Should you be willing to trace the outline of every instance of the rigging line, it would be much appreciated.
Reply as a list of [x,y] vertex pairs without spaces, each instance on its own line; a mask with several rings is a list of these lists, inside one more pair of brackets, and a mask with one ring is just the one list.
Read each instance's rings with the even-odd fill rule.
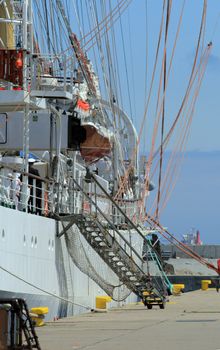
[[70,2],[67,0],[65,0],[65,4],[67,11],[68,20],[70,21]]
[[162,108],[162,115],[161,134],[161,139],[160,158],[159,176],[158,183],[158,193],[157,200],[156,217],[158,220],[159,216],[159,207],[161,191],[161,179],[162,175],[163,157],[163,140],[164,134],[165,114],[165,100],[166,80],[166,68],[167,48],[167,43],[168,31],[170,19],[172,0],[168,0],[167,3],[167,13],[165,31],[165,42],[164,63],[163,92],[164,96]]
[[[164,175],[163,184],[162,182],[162,187],[161,198],[164,194],[165,188],[165,186],[170,178],[170,174],[170,173],[172,169],[172,174],[171,176],[173,176],[173,172],[172,166],[177,153],[178,146],[181,142],[181,139],[182,133],[179,134],[176,134],[177,144],[177,146],[174,147],[170,156],[166,171],[166,172]],[[155,200],[151,208],[150,212],[152,212],[154,206],[156,202],[156,197]],[[184,122],[186,125],[187,120],[182,118],[180,121],[180,122]],[[185,112],[186,104],[182,114],[183,117],[185,115],[184,110]],[[181,130],[182,125],[180,126],[179,124],[179,128],[178,132],[181,132]],[[158,162],[157,166],[159,164],[159,160]],[[171,183],[171,180],[170,181]]]
[[[98,76],[102,74],[100,73],[99,75],[100,67],[99,68],[97,60],[97,56],[94,46],[93,48],[93,53],[95,65],[96,71],[98,75]],[[103,111],[103,107],[101,103],[99,101],[98,103],[101,113],[103,120],[103,121],[106,125],[107,121],[106,118],[107,118],[104,109]],[[86,11],[89,25],[90,29],[92,27],[89,9],[88,4],[88,2],[86,2]]]
[[[170,176],[171,166],[172,165],[175,158],[175,150],[173,150],[167,167],[167,171],[164,179],[162,187],[163,187],[163,193],[165,190],[165,183],[168,182],[168,177],[169,179],[169,185],[166,190],[165,197],[162,201],[167,204],[168,198],[166,201],[166,198],[170,197],[170,193],[168,193],[168,191],[172,183],[172,179],[174,176],[174,170],[173,170],[171,175]],[[203,67],[203,74],[204,76],[204,71],[207,64],[207,63],[209,52],[210,47],[208,46],[205,51],[202,57],[203,57],[203,61],[200,61],[200,66],[204,60]],[[180,152],[183,146],[184,138],[183,138],[185,134],[181,133],[180,137],[178,140],[176,148],[180,145]],[[187,123],[187,117],[184,121],[185,126],[185,130],[187,128],[189,129],[188,125],[189,121]],[[150,213],[151,213],[155,204],[156,198],[155,199],[149,212]],[[197,100],[198,94],[197,90],[200,88],[196,87],[195,89],[196,98]],[[182,116],[184,116],[185,115],[186,103],[182,112]],[[198,67],[197,73],[199,74],[202,67]],[[196,101],[192,100],[189,111],[193,103],[195,104]],[[163,210],[165,205],[166,204],[163,204]],[[189,112],[188,111],[187,116],[189,116]],[[176,165],[175,165],[174,169],[178,166]],[[195,94],[193,98],[194,99],[195,98]],[[174,188],[174,185],[171,187]],[[181,138],[182,136],[182,140],[181,142]],[[180,169],[180,165],[179,163],[179,167]],[[198,78],[201,79],[201,77]],[[201,86],[201,81],[200,84]],[[180,161],[181,163],[181,158]],[[164,197],[164,192],[163,195]]]
[[[102,46],[102,43],[100,35],[100,31],[99,30],[96,34],[96,38],[97,46],[101,63],[102,72],[105,85],[106,94],[107,94],[109,102],[110,102],[111,105],[111,97],[109,87],[109,83],[107,78],[106,69],[105,58]],[[99,26],[98,18],[97,9],[95,5],[94,0],[90,0],[90,6],[91,12],[93,16],[93,21]]]
[[[177,167],[177,162],[176,158],[180,158],[179,153],[181,149],[181,144],[183,143],[183,139],[182,141],[181,138],[183,135],[183,133],[180,134],[182,135],[177,136],[177,141],[178,139],[177,145],[173,150],[170,157],[167,167],[166,173],[164,176],[164,177],[162,185],[163,190],[161,196],[161,201],[162,199],[162,195],[164,198],[165,186],[167,186],[166,190],[165,197],[163,200],[163,204],[162,204],[160,212],[162,211],[162,207],[164,210],[164,202],[166,202],[166,198],[168,198],[170,194],[168,191],[170,187],[172,184],[175,173],[175,171]],[[150,214],[153,210],[153,208],[156,203],[156,197],[149,212]],[[186,128],[187,126],[187,119],[185,119],[184,121]],[[185,112],[186,107],[186,105],[182,114],[183,115],[185,115],[184,110]],[[180,145],[180,149],[177,154],[177,150],[179,145]],[[173,164],[176,159],[176,165],[175,163],[173,167]],[[153,214],[150,215],[154,216]],[[179,167],[180,169],[180,164]]]
[[104,25],[105,27],[109,20],[110,17],[110,19],[114,17],[115,13],[115,10],[117,14],[119,8],[124,5],[127,1],[128,0],[120,0],[111,12],[100,22],[89,32],[85,35],[84,35],[83,39],[85,42],[85,38],[86,38],[94,32],[94,33],[98,30],[98,26],[99,28],[104,22]]
[[[185,139],[185,146],[183,143],[184,149],[183,153],[182,151],[181,149],[182,155],[181,163],[182,163],[184,159],[184,155],[186,147],[186,144],[189,137],[190,131],[190,125],[191,125],[194,114],[195,107],[196,103],[199,93],[201,86],[205,73],[208,61],[211,51],[211,46],[207,51],[207,52],[204,63],[203,64],[202,71],[198,82],[193,100],[191,103],[190,110],[189,114],[190,113],[187,130],[186,129],[184,137]],[[171,194],[171,190],[167,196],[166,202],[164,199],[164,201],[163,210]],[[178,174],[177,176],[176,174],[176,179],[172,186],[172,192],[174,188],[177,181]],[[179,168],[180,170],[180,165],[182,164],[179,164]]]
[[[203,12],[201,21],[199,34],[197,44],[196,51],[194,59],[193,65],[188,83],[187,87],[186,92],[183,99],[178,113],[170,129],[163,142],[164,144],[168,142],[171,135],[177,123],[182,110],[184,105],[185,101],[188,97],[189,92],[192,86],[191,86],[193,79],[195,69],[197,61],[199,50],[201,39],[203,28],[204,19],[206,16],[206,0],[204,0],[203,7]],[[153,157],[153,159],[158,154],[159,150],[160,149],[157,149],[154,154]]]
[[83,7],[83,3],[84,2],[80,1],[80,11],[82,22],[82,29],[83,37],[85,34],[85,29],[84,16]]
[[[102,48],[102,44],[99,30],[97,33],[97,46],[100,59],[101,63],[101,67],[104,81],[104,85],[107,96],[110,103],[111,111],[112,109],[112,105],[110,93],[109,88],[109,84],[107,79],[104,52]],[[93,3],[90,2],[90,10],[93,15],[93,19],[94,23],[98,23],[98,19],[97,8],[95,5],[94,0],[93,1]],[[104,116],[103,109],[100,102],[99,106],[100,105],[102,112],[103,118]],[[93,4],[93,9],[92,7]]]
[[[115,102],[114,101],[116,94],[116,86],[114,83],[114,92],[113,89],[112,83],[115,82],[116,82],[116,76],[114,76],[113,66],[112,63],[112,59],[109,42],[108,33],[106,30],[105,40],[106,44],[107,57],[109,70],[109,84],[111,100],[110,103],[111,103],[111,107],[114,120],[115,130],[119,130],[118,129],[116,125],[116,117],[114,105]],[[123,156],[123,152],[121,143],[119,141],[119,136],[117,132],[115,136],[118,138],[119,154],[119,160],[121,163],[122,167],[124,166],[123,161],[124,158],[125,160],[125,156]],[[104,14],[104,6],[102,6],[103,16]],[[113,82],[111,76],[113,73]],[[104,4],[104,2],[101,3]]]
[[[140,143],[140,141],[142,134],[143,128],[145,121],[147,113],[150,100],[152,92],[153,85],[155,76],[158,59],[159,52],[161,40],[162,32],[163,28],[164,16],[164,10],[165,8],[163,3],[162,12],[160,27],[158,40],[156,52],[154,63],[153,71],[151,79],[150,87],[148,96],[147,101],[145,107],[144,114],[141,125],[140,130],[138,137],[137,148]],[[119,189],[115,197],[115,199],[119,197],[121,194],[123,190],[123,183],[119,188]],[[124,183],[127,181],[130,169],[129,167],[128,170],[124,177]],[[132,158],[134,158],[136,153],[136,149],[134,149],[133,152]]]
[[[111,74],[115,75],[114,74],[114,73],[112,65],[112,58],[109,43],[108,33],[106,31],[106,38],[105,36],[106,45],[107,55],[109,70],[109,83],[111,98],[111,104],[112,112],[114,120],[115,130],[118,130],[118,126],[117,128],[116,121],[116,117],[114,105],[115,102],[114,101],[116,94],[116,90],[113,91]],[[119,140],[117,140],[119,151],[119,160],[121,163],[122,169],[123,167],[125,172],[124,161],[124,160],[126,156],[123,151],[123,148],[120,142],[119,141],[120,137],[119,136],[118,131],[117,132],[115,136]],[[116,82],[116,76],[113,76],[113,82]],[[116,85],[114,83],[114,89],[116,89]],[[103,10],[104,12],[104,7]]]
[[[95,34],[96,31],[95,31],[97,28],[97,26],[96,26],[91,30],[90,31],[90,32],[85,35],[84,35],[82,39],[85,41],[85,39],[88,35],[94,31]],[[68,52],[66,51],[72,50],[72,46],[68,46],[64,51],[63,53]],[[124,2],[125,2],[126,4],[127,0],[121,0],[120,4]],[[85,1],[86,6],[87,8],[87,1]],[[59,15],[58,17],[58,18],[60,22]],[[115,8],[116,8],[119,6],[117,5]],[[92,37],[95,38],[95,35]],[[109,16],[112,14],[107,15]],[[103,22],[98,23],[100,24]],[[73,3],[74,0],[72,0]],[[114,13],[114,10],[113,11]]]
[[[114,107],[111,100],[111,93],[109,89],[109,84],[106,75],[106,67],[105,63],[104,54],[102,47],[102,44],[100,36],[100,32],[98,32],[97,38],[98,50],[99,48],[99,53],[101,60],[101,64],[106,88],[106,93],[107,91],[108,98],[113,115],[114,115],[113,107]],[[95,8],[94,0],[93,1],[93,14],[97,23],[98,23],[97,10],[96,6]],[[119,155],[122,160],[122,158],[121,147],[119,147]],[[115,137],[118,138],[118,136],[116,133]],[[118,144],[120,144],[117,139]]]
[[51,29],[53,40],[54,45],[56,48],[56,52],[58,52],[58,36],[56,30],[56,26],[54,24],[55,22],[54,17],[54,13],[53,8],[52,1],[50,0],[49,4],[50,4],[51,24],[52,31]]
[[[146,214],[146,218],[145,216],[146,221],[152,225],[153,222],[153,227],[165,238],[169,240],[170,239],[171,239],[172,244],[176,246],[176,244],[178,244],[178,248],[183,251],[188,255],[203,263],[207,264],[207,263],[206,259],[202,257],[194,251],[188,246],[181,242],[172,234],[165,228],[160,224],[160,222],[148,214]],[[213,264],[214,269],[216,270],[216,269]]]
[[[184,245],[183,244],[182,242],[178,241],[175,237],[170,234],[167,236],[163,233],[164,229],[161,227],[160,231],[158,228],[158,233],[165,239],[184,253],[208,268],[213,270],[218,273],[219,273],[217,268],[211,263],[200,256],[196,254],[192,251],[188,251],[188,247]],[[153,222],[154,228],[156,223],[153,220],[151,223],[149,219],[149,221],[152,226],[152,222]],[[175,240],[177,242],[174,242],[174,238]],[[166,232],[167,234],[167,231]]]
[[130,40],[129,41],[130,56],[131,62],[131,74],[133,91],[132,92],[133,97],[134,113],[134,117],[137,116],[136,101],[136,96],[135,81],[134,76],[135,78],[134,71],[134,59],[133,54],[134,50],[132,50],[132,42],[133,44],[132,37],[131,27],[130,18],[130,10],[128,7],[128,31]]
[[50,46],[51,47],[52,47],[54,53],[56,53],[56,51],[50,38],[51,37],[47,35],[47,30],[46,28],[44,19],[42,15],[39,7],[38,4],[37,0],[35,0],[36,8],[37,8],[39,17],[41,21],[41,28],[45,28],[44,29],[46,35],[47,41],[47,46],[49,42],[48,50]]
[[[200,76],[200,80],[198,84],[196,93],[194,97],[194,100],[192,106],[191,113],[191,117],[190,115],[191,120],[189,120],[190,124],[192,120],[192,117],[194,113],[194,111],[196,100],[198,96],[199,91],[203,77],[204,75],[208,60],[208,55],[209,57],[210,51],[207,56],[206,62],[204,64],[202,75]],[[204,258],[202,262],[201,259],[202,261],[202,257],[200,257],[197,253],[197,257],[194,256],[195,259],[204,264],[208,267],[214,269],[216,272],[216,268],[212,265],[206,262]],[[187,139],[189,135],[189,128],[187,134],[188,132]],[[174,238],[173,234],[172,236],[172,240]],[[191,253],[191,250],[187,248]],[[176,238],[175,240],[179,242]],[[170,242],[173,244],[173,241]],[[178,248],[182,250],[182,249],[178,247]],[[190,254],[186,253],[189,255],[192,255]]]
[[48,12],[46,1],[47,0],[44,0],[44,4],[45,16],[44,21],[45,19],[45,25],[47,38],[47,42],[49,53],[51,53],[51,45],[50,34],[49,27]]
[[[180,27],[182,22],[182,18],[185,4],[185,0],[184,0],[182,8],[180,17],[177,30],[176,34],[173,48],[171,57],[170,62],[168,74],[168,77],[169,77],[171,69],[173,59],[176,46],[177,42],[178,34],[179,36]],[[141,205],[144,205],[144,194],[143,192],[143,196],[142,200],[143,204]],[[147,187],[149,186],[147,181],[146,184],[146,190],[147,192]],[[143,129],[141,126],[141,130],[139,136],[141,136],[141,133]],[[167,77],[167,80],[168,82],[168,78]],[[161,109],[160,112],[161,114]],[[144,121],[143,119],[143,121],[142,124]],[[140,138],[139,141],[140,143]],[[164,99],[164,96],[163,97]],[[145,116],[146,118],[146,115]]]
[[201,264],[205,265],[209,268],[214,270],[218,273],[218,269],[212,264],[204,258],[202,257],[194,251],[188,246],[181,242],[172,234],[166,229],[156,220],[152,217],[150,216],[146,216],[146,220],[148,223],[152,225],[153,222],[153,227],[155,227],[158,231],[159,234],[166,239],[175,246],[189,256],[190,256],[201,263]]
[[[93,41],[93,42],[89,47],[85,49],[85,53],[87,53],[96,43],[96,41],[94,41],[95,37],[97,37],[97,32],[96,32],[92,39]],[[123,9],[122,11],[121,9],[121,14],[125,11],[131,2],[133,0],[126,0],[126,5]],[[120,16],[120,15],[114,20],[114,24],[117,21]],[[100,36],[101,39],[105,33],[105,30]],[[112,27],[110,26],[108,27],[107,27],[106,31],[107,31]],[[67,62],[71,60],[71,56],[70,58],[65,61]],[[71,47],[68,48],[68,49],[63,52],[69,51]],[[82,49],[86,47],[84,46],[86,45],[82,46]],[[71,67],[67,65],[67,68]],[[105,27],[100,28],[102,29]]]
[[[126,78],[127,86],[128,97],[129,101],[130,117],[133,122],[133,112],[131,102],[131,97],[129,83],[128,71],[127,62],[125,51],[125,43],[123,30],[122,25],[121,15],[120,14],[119,20],[120,25],[120,29],[122,41],[123,55],[125,67]],[[120,11],[118,12],[120,13]]]
[[59,11],[56,3],[52,0],[51,0],[54,16],[54,18],[56,18],[55,24],[56,34],[58,31],[58,35],[57,33],[56,36],[57,47],[59,47],[59,54],[57,49],[57,53],[56,53],[58,57],[64,57],[65,53],[64,49],[63,48],[64,46],[69,45],[69,37],[66,32],[64,25],[61,20],[61,16],[59,15]]
[[[115,18],[118,19],[120,16],[120,9],[122,8],[123,12],[124,11],[132,0],[125,0],[125,2],[118,8],[116,13],[113,15],[110,14],[109,19],[101,25],[99,24],[101,23],[97,22],[97,29],[91,37],[86,41],[84,46],[82,47],[85,48],[97,35],[97,33],[102,31],[106,28],[108,23],[111,22],[111,18],[114,18],[116,14],[117,16],[119,13],[119,16]],[[85,50],[87,51],[90,49]]]
[[[191,125],[189,112],[183,112],[183,115],[187,115],[184,121],[185,126],[184,127],[185,130],[184,133],[182,132],[181,136],[178,141],[178,145],[179,149],[178,148],[178,154],[177,151],[173,153],[173,158],[171,154],[171,158],[169,162],[167,173],[165,179],[164,177],[163,191],[165,194],[163,193],[164,198],[162,207],[164,208],[167,203],[170,196],[175,186],[178,177],[178,173],[180,172],[181,165],[183,161],[184,153],[183,154],[184,141],[186,146],[186,135],[189,130],[190,125]],[[176,157],[177,158],[176,162],[173,166],[174,161]],[[165,182],[167,187],[166,188],[166,193],[165,190]],[[193,102],[192,100],[191,105],[191,107]]]
[[[147,96],[148,80],[148,66],[149,62],[148,41],[149,37],[148,28],[148,1],[145,1],[145,25],[146,39],[145,41],[146,43],[145,57],[146,56],[145,62],[146,60],[145,67],[145,79],[144,90],[144,94],[145,98]],[[146,139],[144,136],[143,147],[143,152],[146,148]],[[146,123],[145,121],[143,127],[144,131],[144,135],[146,135]],[[144,110],[144,105],[143,108]]]
[[[156,123],[155,122],[154,132],[153,130],[152,144],[148,161],[146,164],[146,176],[149,180],[150,175],[150,171],[153,159],[153,155],[155,143],[159,120],[158,119],[162,111],[163,105],[163,101],[164,101],[168,83],[169,78],[172,66],[174,55],[177,43],[177,41],[179,34],[180,28],[182,21],[183,12],[185,4],[185,2],[184,0],[180,17],[176,34],[174,43],[170,60],[168,72],[165,87],[164,92],[162,96],[162,100],[161,102],[159,111],[158,111],[156,120],[158,120],[156,125]],[[148,191],[149,181],[146,181],[146,191]],[[144,192],[143,194],[143,203],[144,201]]]
[[[110,80],[112,80],[112,84],[114,84],[113,94],[112,96],[113,104],[117,101],[119,101],[118,86],[118,81],[119,75],[117,75],[115,59],[115,55],[117,54],[114,50],[113,43],[111,39],[111,46],[110,43],[109,35],[112,40],[112,32],[114,28],[111,25],[111,30],[108,36],[108,31],[106,30],[107,47],[108,51],[108,56],[110,56],[110,62],[111,66],[110,66],[113,78]],[[109,0],[109,7],[111,10],[111,4]],[[103,0],[103,4],[107,3]],[[106,6],[105,8],[105,15],[106,13]],[[112,51],[111,49],[112,46]]]
[[[119,13],[119,15],[115,18],[113,23],[115,23],[125,11],[128,7],[130,4],[132,0],[128,0],[126,3],[126,6],[122,9],[121,10]],[[99,29],[101,30],[106,27],[106,31],[107,31],[112,27],[110,26],[105,26]],[[85,49],[87,53],[89,51],[94,44],[94,42],[92,45]],[[103,33],[102,32],[101,37],[105,34]],[[110,21],[109,19],[108,23]],[[94,36],[95,38],[95,35]]]
[[[113,83],[115,80],[114,73],[112,67],[112,60],[110,48],[108,34],[108,32],[106,32],[104,38],[105,42],[105,46],[107,58],[108,74],[109,86],[111,102],[112,106],[112,110],[114,118],[114,124],[115,122],[115,111],[113,106],[114,102],[113,100],[115,93],[115,85],[113,90]],[[104,5],[102,1],[101,3],[101,8],[103,17],[104,15]],[[112,80],[112,76],[113,74],[113,78]]]
[[79,14],[78,4],[78,0],[76,4],[75,0],[72,0],[73,5],[75,14],[76,16],[77,21],[80,33],[81,39],[82,41],[83,35],[83,30],[81,26]]
[[220,16],[220,12],[219,12],[215,23],[211,37],[211,40],[214,41],[214,38],[219,24]]
[[[195,75],[194,76],[195,64],[196,60],[197,62],[198,50],[199,52],[198,48],[200,43],[201,35],[201,28],[203,28],[202,24],[203,24],[204,17],[205,13],[205,3],[204,3],[202,20],[201,23],[200,29],[200,33],[197,46],[196,54],[194,60],[194,66],[192,70],[190,78],[186,92],[184,97],[183,100],[182,104],[180,108],[178,118],[176,118],[176,122],[178,120],[181,113],[184,105],[187,99],[188,99],[189,93],[192,87],[192,85],[196,76],[197,72],[198,74],[198,68]],[[173,126],[177,125],[176,124],[174,120]],[[170,130],[170,134],[172,134],[171,129]],[[157,153],[159,153],[159,150],[157,150]],[[173,128],[172,131],[174,130]],[[168,134],[169,136],[169,133]]]
[[[52,0],[51,1],[52,5],[54,14],[56,15],[57,21],[57,28],[59,32],[59,38],[57,34],[56,37],[57,41],[59,41],[60,47],[60,52],[56,54],[58,55],[56,56],[61,56],[62,54],[64,55],[66,51],[63,48],[63,41],[65,40],[67,46],[69,43],[69,38],[67,34],[64,26],[59,15],[59,10],[58,12],[57,4]],[[58,43],[57,46],[58,48]],[[55,27],[56,29],[56,26]]]
[[185,4],[185,0],[183,2],[183,3],[180,16],[178,25],[175,38],[172,54],[171,56],[169,68],[167,80],[168,80],[171,68],[172,62],[174,56],[175,50],[177,43],[178,37],[179,35],[182,22],[183,15],[184,11]]
[[[37,4],[34,1],[33,4],[36,8],[37,9],[32,12],[36,13],[35,12],[39,15],[34,16],[33,19],[33,32],[34,30],[37,45],[39,46],[39,37],[40,37],[42,42],[41,44],[41,48],[45,51],[46,51],[46,47],[45,38],[43,31],[45,30],[44,23],[43,19],[42,19],[40,11]],[[36,29],[39,28],[39,30]],[[40,33],[37,32],[41,31],[40,32]],[[42,35],[39,35],[40,34]]]
[[18,276],[2,266],[0,266],[0,269],[15,278],[36,289],[46,294],[58,299],[66,302],[70,304],[79,306],[84,308],[88,310],[91,310],[91,307],[81,304],[73,302],[73,301],[62,297],[57,295],[54,293],[48,291],[33,284],[34,283],[29,282],[23,278]]
[[[116,85],[117,93],[117,102],[119,106],[121,106],[122,111],[123,109],[123,102],[121,84],[121,80],[119,72],[120,71],[119,68],[118,58],[116,42],[115,33],[115,29],[113,23],[113,18],[111,18],[111,31],[110,31],[112,43],[113,53],[114,64],[115,70],[115,77],[117,77],[116,81],[117,87]],[[109,5],[111,11],[111,0],[109,0]],[[120,118],[119,120],[119,124],[121,122]],[[119,94],[118,92],[119,89]]]

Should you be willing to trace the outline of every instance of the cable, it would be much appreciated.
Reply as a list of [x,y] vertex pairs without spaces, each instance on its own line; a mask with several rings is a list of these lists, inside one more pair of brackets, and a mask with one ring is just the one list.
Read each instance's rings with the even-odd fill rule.
[[53,293],[39,287],[29,282],[15,274],[11,272],[2,266],[0,266],[0,269],[17,279],[34,288],[46,294],[56,298],[63,301],[70,303],[70,304],[79,306],[84,308],[88,310],[91,310],[91,307],[87,306],[82,304],[76,303],[70,300],[59,296]]
[[[162,176],[163,156],[163,139],[164,135],[165,115],[165,98],[164,96],[162,111],[161,133],[161,139],[160,158],[159,174],[158,183],[158,193],[157,200],[156,217],[158,220],[159,214],[159,208],[161,192],[161,180]],[[167,3],[167,12],[166,21],[165,34],[164,53],[164,62],[163,69],[164,67],[163,86],[163,93],[165,96],[166,84],[166,71],[167,67],[166,66],[167,46],[167,41],[169,24],[171,9],[172,1],[168,0]]]

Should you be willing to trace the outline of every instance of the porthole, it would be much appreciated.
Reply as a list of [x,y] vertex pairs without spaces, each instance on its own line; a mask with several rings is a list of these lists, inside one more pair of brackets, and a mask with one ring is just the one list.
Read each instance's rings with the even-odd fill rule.
[[35,239],[34,242],[36,248],[37,246],[37,237],[35,235]]
[[25,247],[26,245],[26,236],[24,234],[23,239],[23,243]]
[[5,231],[6,230],[2,229],[2,239],[5,239]]
[[34,243],[34,237],[32,235],[31,242],[31,246],[33,249]]
[[51,242],[49,238],[48,247],[49,251],[51,248]]

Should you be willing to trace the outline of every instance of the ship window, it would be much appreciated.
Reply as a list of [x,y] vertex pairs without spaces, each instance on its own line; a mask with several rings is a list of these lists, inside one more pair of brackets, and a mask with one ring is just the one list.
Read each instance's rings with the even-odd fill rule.
[[34,237],[32,235],[31,242],[31,246],[33,249],[34,243]]
[[54,241],[52,239],[51,245],[51,249],[54,250]]
[[2,229],[2,237],[4,240],[5,236],[5,231],[6,230]]
[[49,251],[51,248],[51,242],[49,238],[48,247]]
[[24,234],[23,239],[23,243],[25,247],[26,245],[26,236]]
[[35,247],[37,247],[37,237],[35,237]]

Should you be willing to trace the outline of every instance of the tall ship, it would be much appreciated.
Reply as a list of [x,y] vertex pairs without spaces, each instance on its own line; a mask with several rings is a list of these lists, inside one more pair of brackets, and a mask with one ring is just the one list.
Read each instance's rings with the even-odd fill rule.
[[[154,186],[150,179],[149,166],[156,155],[160,155],[160,171],[162,167],[162,153],[177,123],[176,119],[166,136],[162,134],[161,144],[157,151],[152,148],[147,163],[144,156],[139,161],[138,148],[140,141],[132,121],[120,106],[117,96],[116,71],[109,47],[108,31],[126,9],[129,2],[121,0],[110,6],[109,14],[101,1],[102,20],[98,19],[97,9],[94,1],[82,2],[80,10],[78,1],[2,0],[0,4],[0,250],[0,276],[1,280],[0,297],[21,297],[26,299],[29,308],[45,304],[49,309],[48,319],[75,314],[94,308],[96,296],[107,294],[112,298],[114,305],[142,299],[147,306],[146,295],[153,295],[163,309],[171,285],[157,257],[157,251],[152,240],[147,238],[155,229],[163,231],[163,227],[158,224],[158,210],[155,218],[146,215],[146,200]],[[143,244],[146,244],[157,269],[157,278],[151,275],[143,255]],[[78,14],[87,10],[94,24],[86,36],[81,33],[83,16]],[[95,62],[96,70],[87,53],[95,44],[99,50],[99,63]],[[104,56],[102,44],[103,36],[108,57],[107,67]],[[99,80],[96,73],[101,68],[103,72],[103,81]],[[78,25],[80,38],[72,29]],[[165,82],[161,106],[164,108]],[[198,83],[203,76],[200,69]],[[146,228],[146,219],[152,224]],[[169,15],[170,7],[169,0],[167,10]],[[71,20],[75,11],[75,21]],[[159,178],[159,191],[162,186]],[[196,77],[192,74],[190,81]],[[111,39],[114,45],[114,35]]]

